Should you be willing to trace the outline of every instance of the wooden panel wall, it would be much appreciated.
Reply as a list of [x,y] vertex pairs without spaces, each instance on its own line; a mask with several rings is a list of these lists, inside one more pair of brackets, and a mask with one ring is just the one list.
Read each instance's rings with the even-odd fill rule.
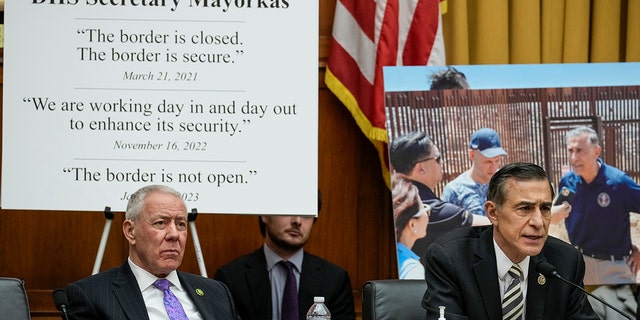
[[[358,310],[361,288],[366,280],[397,277],[390,195],[381,176],[380,166],[375,149],[359,130],[348,111],[324,85],[324,66],[328,55],[335,0],[320,0],[319,69],[319,186],[324,196],[323,209],[314,227],[311,241],[305,249],[330,260],[347,269],[350,273]],[[0,276],[9,276],[23,279],[28,292],[34,319],[60,319],[51,299],[52,290],[91,274],[105,221],[102,211],[105,204],[96,204],[96,212],[25,211],[19,210],[0,210]],[[201,214],[197,218],[196,225],[208,274],[212,276],[218,267],[240,255],[256,249],[262,242],[256,216]],[[103,270],[120,265],[127,256],[127,246],[122,236],[123,212],[117,212],[113,221],[101,268]],[[191,241],[180,270],[195,273],[200,273]]]

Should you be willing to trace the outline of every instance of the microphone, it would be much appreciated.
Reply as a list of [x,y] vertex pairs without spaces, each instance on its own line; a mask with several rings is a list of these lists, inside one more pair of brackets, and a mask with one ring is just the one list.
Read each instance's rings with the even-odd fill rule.
[[62,289],[57,289],[52,292],[54,303],[55,304],[57,309],[62,312],[62,315],[64,320],[68,320],[69,319],[67,313],[67,307],[69,304],[68,298],[66,292]]
[[559,275],[557,270],[554,266],[549,263],[545,261],[539,261],[535,268],[536,271],[548,277],[554,277],[580,290],[589,296],[597,300],[618,313],[628,319],[634,320],[631,316],[622,311],[608,303],[599,297],[587,291],[582,287],[571,282],[565,279]]

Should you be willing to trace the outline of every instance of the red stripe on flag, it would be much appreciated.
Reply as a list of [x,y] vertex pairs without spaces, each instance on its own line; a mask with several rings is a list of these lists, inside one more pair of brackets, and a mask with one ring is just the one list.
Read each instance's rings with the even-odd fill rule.
[[[336,12],[341,9],[342,19],[334,19],[333,34],[343,37],[352,37],[359,35],[358,39],[332,39],[331,50],[328,60],[325,81],[328,87],[351,112],[361,130],[374,144],[378,150],[383,167],[385,182],[389,182],[388,166],[386,164],[386,148],[383,143],[387,141],[384,96],[383,67],[401,65],[426,65],[432,52],[438,48],[443,53],[442,37],[438,35],[440,25],[439,0],[338,0]],[[347,25],[360,27],[359,32],[344,32]],[[376,9],[377,5],[385,8]],[[413,16],[400,17],[404,14]],[[437,64],[444,65],[444,60]],[[407,13],[407,8],[413,9]],[[408,32],[405,36],[402,32]]]
[[366,115],[372,113],[374,108],[373,102],[373,86],[359,71],[355,72],[353,71],[358,69],[357,62],[339,45],[332,38],[332,59],[330,68],[335,77],[341,81],[344,86],[357,100],[360,111]]
[[399,25],[398,16],[399,12],[398,7],[398,0],[387,0],[387,4],[384,11],[384,16],[382,22],[377,50],[376,59],[375,76],[374,81],[373,104],[374,108],[368,115],[371,122],[374,126],[381,128],[386,128],[386,123],[384,97],[383,66],[391,66],[396,65],[398,51]]
[[423,1],[418,1],[403,52],[403,64],[408,65],[426,65],[432,49],[438,28],[439,23],[439,1]]
[[365,33],[370,39],[374,39],[376,5],[376,1],[368,0],[370,1],[353,0],[341,1],[339,0],[342,4],[351,14],[355,18],[359,25],[363,33]]

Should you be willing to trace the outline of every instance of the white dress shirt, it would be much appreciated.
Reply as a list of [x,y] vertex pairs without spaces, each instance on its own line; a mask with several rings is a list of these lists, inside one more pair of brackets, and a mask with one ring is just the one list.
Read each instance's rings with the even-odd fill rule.
[[[153,284],[158,278],[152,274],[133,263],[129,257],[128,262],[137,281],[143,297],[150,320],[168,320],[169,318],[165,308],[163,300],[164,296],[164,292],[160,289],[156,288]],[[172,283],[170,289],[183,306],[186,314],[190,320],[203,320],[203,319],[196,307],[181,284],[175,270],[165,277]]]
[[[497,267],[501,301],[504,297],[505,292],[512,278],[508,273],[509,270],[514,263],[510,260],[498,245],[494,239],[493,241],[494,245]],[[521,288],[523,296],[524,306],[523,315],[526,315],[527,282],[529,269],[530,257],[526,256],[522,261],[515,263],[519,265],[522,271],[523,276],[520,280]]]
[[[279,320],[281,312],[282,298],[288,274],[286,270],[277,264],[283,259],[274,252],[265,244],[263,247],[264,249],[269,277],[271,285],[272,305],[272,320]],[[303,257],[303,249],[301,249],[293,255],[287,260],[294,264],[294,271],[298,288],[300,285],[300,275]]]

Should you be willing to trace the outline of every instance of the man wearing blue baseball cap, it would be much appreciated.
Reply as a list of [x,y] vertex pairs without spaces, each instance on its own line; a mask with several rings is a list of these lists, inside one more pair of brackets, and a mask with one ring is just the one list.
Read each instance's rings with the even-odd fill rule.
[[472,163],[470,168],[448,183],[443,190],[441,197],[444,201],[452,203],[465,208],[472,213],[486,216],[484,206],[486,199],[489,181],[496,171],[501,168],[502,158],[508,154],[502,147],[501,139],[495,130],[488,128],[482,128],[472,133],[469,146],[469,157]]

